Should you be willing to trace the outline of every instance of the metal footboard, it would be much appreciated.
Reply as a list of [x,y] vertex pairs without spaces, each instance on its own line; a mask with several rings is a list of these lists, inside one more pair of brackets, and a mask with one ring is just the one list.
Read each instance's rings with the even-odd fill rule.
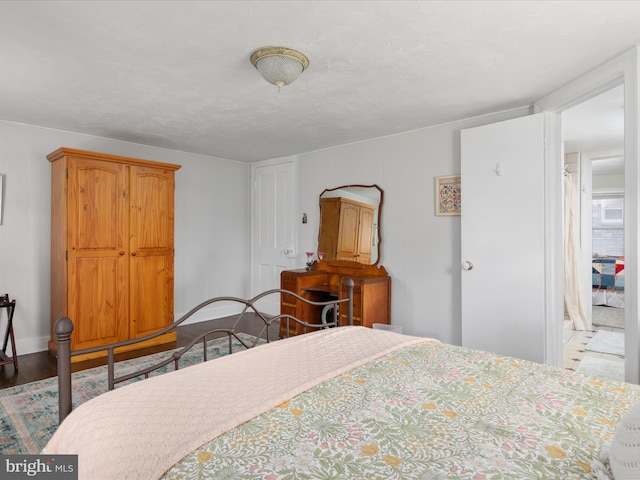
[[[229,346],[229,353],[232,353],[233,338],[237,340],[246,348],[251,348],[257,345],[260,337],[270,343],[269,326],[276,322],[286,322],[286,330],[288,335],[290,323],[302,325],[304,332],[339,326],[339,304],[345,304],[347,325],[353,325],[353,293],[354,283],[352,279],[347,279],[346,284],[347,298],[319,302],[311,301],[287,290],[277,289],[266,291],[250,299],[244,299],[236,297],[216,297],[203,302],[192,309],[172,324],[150,335],[117,343],[74,351],[71,350],[71,336],[74,328],[72,320],[67,317],[58,319],[53,329],[57,340],[58,389],[59,417],[60,424],[72,410],[72,384],[71,357],[105,351],[107,352],[108,389],[112,390],[117,384],[136,377],[143,376],[147,379],[151,372],[172,363],[177,371],[180,358],[197,344],[202,343],[204,351],[203,361],[207,361],[207,338],[214,334],[222,334],[228,336]],[[234,302],[244,305],[241,312],[230,328],[215,328],[203,333],[155,365],[119,377],[115,377],[115,354],[117,349],[152,339],[174,330],[197,312],[210,305],[219,302]],[[304,303],[320,307],[333,305],[333,321],[325,323],[310,323],[287,314],[272,316],[260,312],[255,305],[260,300],[272,295],[289,295]],[[254,342],[248,342],[238,336],[237,325],[250,316],[253,321],[262,322],[262,330]]]

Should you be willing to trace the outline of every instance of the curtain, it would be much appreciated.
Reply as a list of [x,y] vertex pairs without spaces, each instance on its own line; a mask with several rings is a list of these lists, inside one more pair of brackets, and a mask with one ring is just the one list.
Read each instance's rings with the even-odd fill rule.
[[583,270],[581,266],[580,226],[579,205],[579,198],[577,192],[575,175],[571,173],[565,173],[564,179],[565,195],[564,203],[565,233],[564,258],[565,267],[564,274],[564,294],[565,310],[568,315],[574,330],[591,330],[591,324],[587,310],[591,305],[586,301],[583,288],[584,282]]

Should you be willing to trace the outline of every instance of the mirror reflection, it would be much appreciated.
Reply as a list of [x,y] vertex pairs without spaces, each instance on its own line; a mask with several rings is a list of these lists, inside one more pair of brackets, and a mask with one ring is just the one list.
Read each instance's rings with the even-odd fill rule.
[[377,264],[380,253],[380,212],[382,204],[383,192],[378,185],[347,185],[324,190],[320,196],[320,221],[318,243],[318,252],[324,252],[324,260],[347,260],[369,265]]

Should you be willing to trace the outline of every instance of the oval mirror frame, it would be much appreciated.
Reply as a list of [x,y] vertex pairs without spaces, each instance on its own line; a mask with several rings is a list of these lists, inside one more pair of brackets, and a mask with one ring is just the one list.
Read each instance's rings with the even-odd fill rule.
[[[357,262],[367,265],[377,265],[380,260],[381,228],[381,212],[383,203],[384,191],[376,184],[369,185],[357,184],[350,184],[337,187],[325,189],[319,196],[321,213],[319,225],[318,240],[318,250],[321,250],[322,240],[322,199],[338,197],[346,198],[358,203],[371,205],[375,207],[372,236],[373,240],[370,262]],[[333,260],[330,255],[325,259]]]

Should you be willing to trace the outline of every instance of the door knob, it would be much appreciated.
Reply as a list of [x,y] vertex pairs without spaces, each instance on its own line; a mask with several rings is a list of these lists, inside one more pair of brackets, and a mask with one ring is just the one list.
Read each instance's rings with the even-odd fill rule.
[[473,268],[473,263],[467,260],[468,261],[463,262],[462,267],[465,270],[472,270]]

